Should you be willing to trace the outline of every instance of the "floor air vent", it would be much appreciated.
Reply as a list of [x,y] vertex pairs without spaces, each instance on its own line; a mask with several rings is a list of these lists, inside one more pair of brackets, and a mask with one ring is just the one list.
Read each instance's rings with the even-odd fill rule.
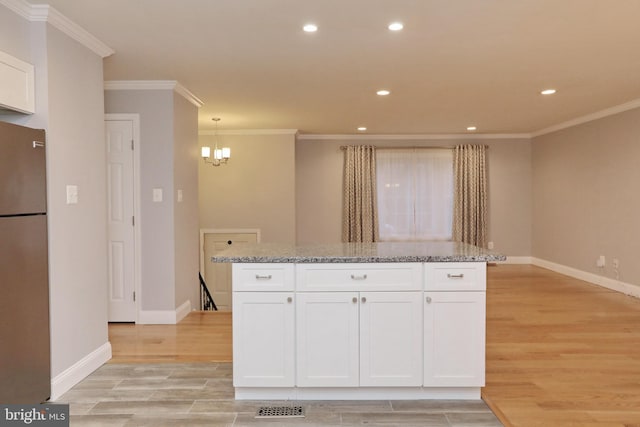
[[304,410],[303,406],[264,406],[260,407],[256,413],[255,418],[300,418],[305,417]]

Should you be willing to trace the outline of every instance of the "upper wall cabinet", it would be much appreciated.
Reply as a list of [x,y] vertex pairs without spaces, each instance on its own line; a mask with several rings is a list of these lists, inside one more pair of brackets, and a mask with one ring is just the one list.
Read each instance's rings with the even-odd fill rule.
[[0,50],[0,108],[17,111],[23,113],[31,114],[35,112],[34,85],[34,66],[5,53]]

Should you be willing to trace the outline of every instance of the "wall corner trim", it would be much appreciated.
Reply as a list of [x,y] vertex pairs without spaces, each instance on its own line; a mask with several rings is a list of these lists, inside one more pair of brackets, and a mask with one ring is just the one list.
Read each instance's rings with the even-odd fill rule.
[[112,80],[110,81],[104,81],[104,90],[172,90],[184,97],[186,99],[198,108],[205,104],[185,87],[175,80]]
[[83,28],[68,18],[50,5],[44,4],[31,4],[23,0],[0,0],[0,3],[24,18],[31,22],[47,22],[71,38],[75,40],[103,58],[107,57],[115,53],[115,51]]
[[581,280],[634,297],[640,298],[640,286],[628,283],[587,272],[545,260],[533,257],[532,260],[532,264],[562,274]]
[[232,130],[221,130],[217,132],[214,130],[200,130],[198,133],[199,136],[217,135],[240,135],[238,136],[247,135],[298,135],[298,129],[234,129]]
[[613,115],[637,108],[640,108],[640,98],[626,103],[615,106],[589,114],[536,131],[532,133],[532,137],[536,137],[568,128]]
[[140,310],[137,324],[176,324],[186,316],[191,310],[191,301],[187,300],[174,310]]
[[458,141],[471,140],[504,139],[531,139],[532,135],[527,133],[519,133],[515,134],[394,134],[303,134],[298,134],[297,137],[300,140],[362,140],[366,141],[375,140],[453,140]]
[[112,348],[110,342],[107,342],[101,346],[52,379],[51,382],[51,401],[57,400],[65,393],[105,363],[112,358]]

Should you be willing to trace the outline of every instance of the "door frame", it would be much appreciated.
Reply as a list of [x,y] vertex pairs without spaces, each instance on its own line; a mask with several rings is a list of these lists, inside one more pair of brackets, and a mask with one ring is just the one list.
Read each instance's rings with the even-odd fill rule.
[[205,234],[230,234],[235,233],[252,234],[256,234],[256,239],[257,243],[260,243],[261,237],[260,229],[208,229],[200,229],[200,271],[202,275],[204,272],[205,261],[204,258],[204,246],[205,242],[204,239]]
[[134,234],[134,290],[136,298],[134,302],[135,306],[135,324],[139,323],[141,302],[143,297],[141,289],[142,274],[141,273],[141,215],[140,204],[141,187],[140,170],[141,164],[140,151],[140,114],[134,113],[108,113],[104,115],[105,127],[107,121],[132,121],[134,146],[133,153],[133,214],[135,219]]

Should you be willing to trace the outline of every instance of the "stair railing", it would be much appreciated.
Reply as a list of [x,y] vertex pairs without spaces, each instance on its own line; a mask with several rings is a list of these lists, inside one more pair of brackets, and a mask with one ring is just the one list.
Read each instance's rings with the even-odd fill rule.
[[200,272],[199,274],[200,288],[200,309],[206,311],[217,311],[218,309],[204,280]]

